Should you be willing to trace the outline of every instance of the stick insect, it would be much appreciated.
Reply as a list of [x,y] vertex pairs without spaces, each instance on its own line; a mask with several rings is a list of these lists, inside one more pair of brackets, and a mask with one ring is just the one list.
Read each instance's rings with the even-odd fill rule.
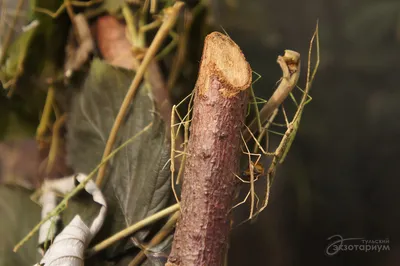
[[54,12],[51,11],[45,8],[40,7],[36,7],[33,9],[37,12],[43,13],[48,15],[53,18],[57,18],[64,10],[66,10],[69,16],[72,21],[74,20],[75,14],[73,10],[73,7],[89,7],[101,2],[104,0],[93,0],[85,2],[84,1],[64,0],[63,4],[61,4],[59,8]]
[[[179,202],[178,196],[175,189],[175,185],[180,183],[181,178],[183,174],[184,166],[186,160],[187,150],[187,146],[189,138],[189,124],[191,120],[190,116],[193,107],[192,104],[194,96],[194,92],[192,92],[182,100],[179,104],[172,107],[171,118],[171,156],[170,160],[171,182],[171,186],[175,197],[177,202]],[[189,98],[189,102],[186,115],[182,117],[178,111],[177,112],[177,107],[185,102]],[[176,149],[176,142],[179,137],[180,130],[183,125],[184,129],[184,139],[180,146],[181,149]],[[176,182],[176,184],[174,180],[175,166],[175,159],[182,156],[180,163]],[[176,116],[180,122],[175,123]]]
[[[319,54],[319,46],[318,25],[317,23],[316,29],[311,39],[308,55],[308,62],[306,88],[303,90],[299,88],[303,94],[299,105],[294,101],[297,106],[297,110],[293,118],[290,122],[282,105],[282,109],[283,115],[285,119],[287,129],[282,138],[279,145],[273,153],[268,152],[268,146],[264,149],[260,143],[265,131],[267,138],[268,136],[268,127],[272,124],[278,111],[277,106],[272,103],[269,106],[276,106],[272,111],[268,109],[268,113],[273,113],[266,118],[263,116],[261,120],[259,116],[265,114],[264,107],[258,115],[256,112],[257,120],[252,122],[248,128],[246,125],[246,131],[242,137],[245,144],[246,150],[245,154],[248,154],[249,158],[250,179],[251,185],[250,190],[245,199],[240,204],[244,203],[251,194],[251,208],[248,220],[254,217],[267,207],[270,194],[270,190],[276,171],[277,165],[283,163],[289,151],[298,130],[305,105],[313,99],[309,96],[309,92],[319,66],[320,59]],[[261,156],[262,155],[256,152],[259,148],[264,155],[273,157],[271,164],[265,174],[266,176],[266,190],[262,206],[254,212],[255,205],[254,201],[256,196],[253,183],[257,180],[254,177],[254,165],[258,163]],[[293,88],[296,84],[290,83],[290,79],[297,72],[292,72],[293,66],[288,65],[287,69],[292,76],[287,76],[287,71],[282,67],[282,61],[280,64],[283,70],[283,76],[281,84],[285,78],[289,78],[289,83]],[[311,55],[315,41],[317,57],[316,64],[311,75]],[[250,139],[254,139],[256,146],[255,151],[251,154],[246,143]],[[260,135],[256,138],[253,132],[257,131],[256,126],[258,126],[258,131],[260,131]],[[255,163],[252,162],[250,156],[256,156],[258,157]],[[290,94],[291,98],[294,99],[291,89],[286,95]],[[260,126],[267,120],[267,124],[263,127]],[[298,79],[298,77],[294,77],[297,79],[291,79],[293,81]],[[284,94],[278,91],[273,94],[279,93]],[[264,105],[269,109],[268,104]],[[287,86],[282,88],[287,90]]]

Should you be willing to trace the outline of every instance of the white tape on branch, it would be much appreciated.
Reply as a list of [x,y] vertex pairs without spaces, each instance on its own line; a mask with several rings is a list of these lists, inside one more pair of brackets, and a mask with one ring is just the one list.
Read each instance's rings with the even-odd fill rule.
[[[93,201],[101,205],[99,213],[95,218],[90,225],[85,224],[78,214],[73,219],[54,240],[50,247],[46,252],[40,263],[34,266],[42,265],[47,266],[79,266],[84,265],[84,252],[90,242],[100,229],[104,221],[107,209],[107,206],[103,195],[94,182],[91,180],[85,185],[85,190],[93,197]],[[42,188],[43,194],[40,200],[43,205],[42,214],[44,218],[49,212],[55,208],[56,204],[56,193],[61,193],[65,194],[71,192],[75,187],[76,181],[81,182],[88,176],[82,174],[68,177],[58,180],[45,181]],[[44,243],[48,240],[52,239],[55,233],[55,226],[53,226],[61,217],[54,217],[42,225],[39,234],[39,246],[43,247]]]

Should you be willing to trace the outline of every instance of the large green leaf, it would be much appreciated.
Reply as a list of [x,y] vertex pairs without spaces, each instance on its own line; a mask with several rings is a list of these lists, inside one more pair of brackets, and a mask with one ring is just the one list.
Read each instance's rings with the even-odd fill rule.
[[[149,97],[144,94],[145,90],[142,90],[133,104],[133,116],[129,119],[129,123],[121,130],[121,142],[125,141],[146,126],[149,122],[153,120],[154,125],[149,133],[144,135],[139,139],[126,147],[119,153],[116,156],[106,185],[105,192],[110,204],[115,204],[113,209],[118,213],[122,213],[123,220],[109,220],[111,223],[111,233],[114,233],[164,208],[169,198],[170,191],[169,172],[168,167],[164,167],[169,158],[169,149],[165,139],[165,128],[159,119],[158,115],[153,116],[151,108],[151,101]],[[143,231],[135,236],[141,241],[146,235],[147,231]]]
[[[108,214],[100,238],[104,238],[162,209],[166,206],[170,193],[168,168],[164,167],[169,157],[168,141],[165,137],[165,127],[156,111],[148,89],[143,84],[139,89],[123,125],[119,131],[116,147],[139,132],[150,123],[154,123],[151,128],[116,154],[109,164],[105,185],[103,190],[107,200],[108,207]],[[90,173],[100,161],[107,139],[123,99],[128,89],[134,74],[128,71],[116,68],[96,58],[92,64],[82,92],[74,99],[68,125],[68,154],[71,165],[77,172]],[[109,251],[108,255],[114,255],[125,248],[126,241],[123,241]],[[136,235],[141,241],[145,237],[147,230]]]
[[120,106],[124,98],[133,76],[132,72],[113,67],[98,59],[94,59],[91,66],[89,74],[84,84],[84,88],[73,100],[68,122],[67,149],[69,163],[71,164],[76,172],[90,173],[97,165],[101,160],[104,149],[111,129]]
[[1,185],[0,190],[0,266],[8,266],[12,265],[25,266],[30,266],[36,263],[39,254],[37,250],[37,235],[29,240],[17,253],[12,252],[14,245],[24,237],[40,219],[40,207],[30,200],[30,196],[31,192],[25,189],[18,187]]

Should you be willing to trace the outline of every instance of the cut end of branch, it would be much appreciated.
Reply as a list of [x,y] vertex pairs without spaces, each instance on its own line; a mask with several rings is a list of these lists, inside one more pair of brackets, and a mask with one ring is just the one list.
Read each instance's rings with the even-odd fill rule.
[[223,87],[220,91],[225,97],[231,97],[242,91],[247,89],[251,85],[252,79],[252,75],[250,66],[246,60],[241,50],[229,37],[218,32],[213,32],[206,37],[204,47],[199,73],[199,77],[196,86],[200,94],[204,94],[210,85],[210,78],[215,78],[225,85]]
[[300,59],[300,55],[298,52],[291,50],[285,50],[285,55],[284,53],[283,59],[287,65],[289,70],[292,73],[298,71],[299,67]]

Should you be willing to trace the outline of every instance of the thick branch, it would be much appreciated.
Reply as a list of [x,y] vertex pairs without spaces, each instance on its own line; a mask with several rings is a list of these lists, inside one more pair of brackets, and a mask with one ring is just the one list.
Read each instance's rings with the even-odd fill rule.
[[215,31],[206,37],[198,79],[196,84],[192,124],[191,125],[187,159],[182,190],[181,215],[175,235],[173,247],[167,265],[201,266],[205,265],[212,266],[222,265],[227,247],[228,238],[230,227],[230,212],[237,183],[234,173],[238,173],[241,140],[240,132],[244,122],[248,96],[247,88],[251,85],[251,69],[240,49],[230,38]]

